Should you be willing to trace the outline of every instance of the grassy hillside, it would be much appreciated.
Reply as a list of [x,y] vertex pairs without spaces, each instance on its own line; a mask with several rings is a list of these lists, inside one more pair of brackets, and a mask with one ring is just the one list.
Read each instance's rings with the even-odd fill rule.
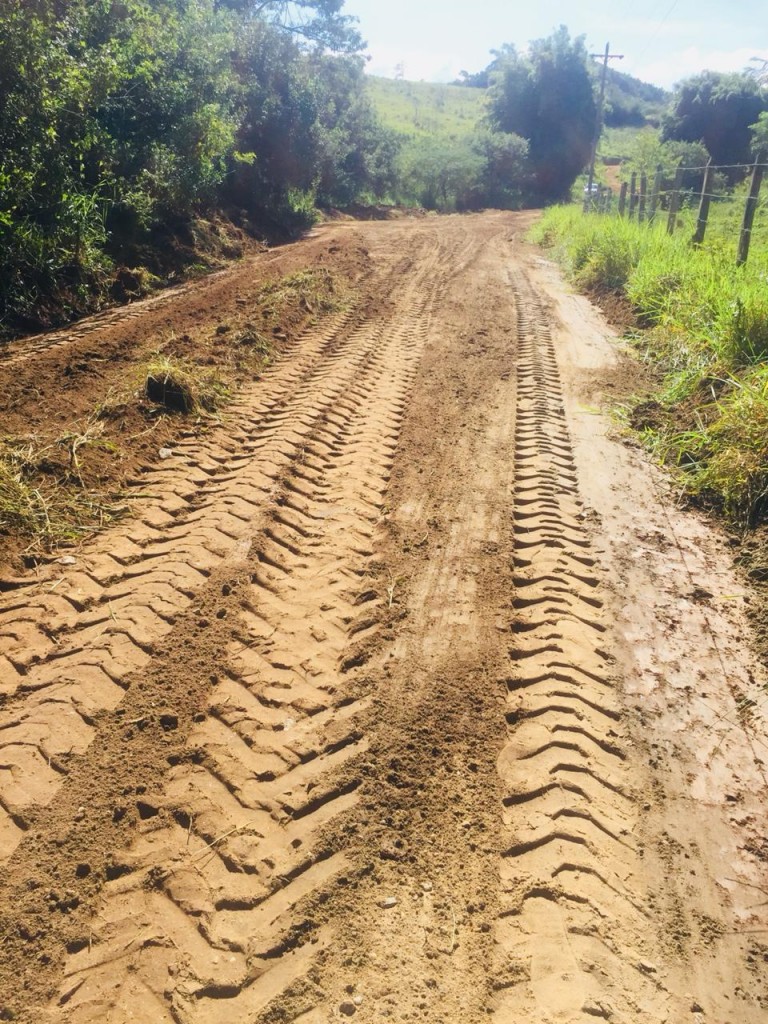
[[369,76],[366,80],[369,94],[383,125],[399,134],[401,145],[398,161],[398,182],[394,199],[399,203],[446,211],[466,207],[483,176],[484,158],[478,148],[478,136],[483,130],[482,123],[485,112],[485,90],[452,85],[387,79]]
[[[444,84],[389,79],[366,75],[366,86],[378,114],[385,126],[397,132],[403,141],[399,164],[401,188],[398,200],[407,203],[415,200],[429,206],[444,189],[439,179],[441,167],[454,184],[464,178],[477,163],[477,157],[472,148],[473,141],[482,130],[486,111],[486,89]],[[669,95],[630,76],[613,72],[609,80],[605,113],[612,111],[614,124],[605,127],[599,149],[600,158],[616,164],[629,158],[637,148],[637,140],[641,133],[651,131],[650,124],[657,121]],[[599,166],[598,179],[618,189],[618,168]],[[622,119],[636,122],[631,124],[621,123]]]
[[485,113],[485,90],[452,85],[387,79],[368,75],[366,79],[368,89],[379,115],[386,126],[411,139],[432,137],[447,140],[465,138],[474,133],[477,123]]
[[[605,124],[612,128],[631,127],[642,127],[647,124],[658,126],[662,114],[671,99],[671,94],[659,88],[609,66],[607,76],[607,82],[605,112]],[[596,79],[599,73],[596,65],[594,69]]]

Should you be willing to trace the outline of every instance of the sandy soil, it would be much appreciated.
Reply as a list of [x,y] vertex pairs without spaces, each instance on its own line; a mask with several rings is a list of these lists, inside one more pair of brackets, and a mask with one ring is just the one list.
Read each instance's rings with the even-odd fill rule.
[[[245,384],[219,427],[175,441],[173,458],[146,467],[136,514],[61,561],[39,567],[0,596],[0,938],[0,1020],[55,1024],[319,1024],[348,1018],[457,1024],[585,1024],[596,1019],[631,1024],[759,1024],[768,1014],[768,923],[765,675],[750,650],[745,587],[734,574],[729,543],[697,515],[680,510],[668,484],[641,452],[618,441],[605,411],[624,373],[624,355],[598,311],[563,285],[556,270],[522,239],[531,214],[484,215],[327,226],[289,254],[292,267],[332,258],[356,283],[355,305],[305,327],[262,378]],[[145,337],[155,316],[209,327],[267,271],[266,255],[183,292],[55,339],[56,359],[72,345],[99,349],[100,330]],[[31,382],[53,349],[41,339],[13,346],[4,369]]]

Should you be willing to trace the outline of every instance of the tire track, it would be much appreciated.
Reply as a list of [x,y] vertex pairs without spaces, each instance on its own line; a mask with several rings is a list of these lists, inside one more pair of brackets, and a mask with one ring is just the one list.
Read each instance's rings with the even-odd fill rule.
[[[176,617],[188,606],[215,568],[248,551],[254,514],[280,490],[282,477],[325,421],[331,421],[385,344],[393,344],[392,328],[383,317],[370,318],[345,312],[305,334],[283,360],[229,410],[230,422],[199,451],[199,442],[191,438],[177,446],[174,464],[135,482],[143,494],[149,486],[161,499],[146,507],[140,519],[113,531],[44,591],[31,598],[11,595],[0,609],[0,697],[0,860],[9,858],[22,840],[34,808],[49,804],[67,776],[70,759],[82,756],[94,738],[97,713],[114,709],[122,700],[128,676],[148,666],[156,643],[172,631]],[[439,242],[431,236],[413,287],[432,271],[438,258]],[[299,475],[292,485],[300,498],[303,484]]]
[[252,585],[240,613],[240,641],[228,652],[226,674],[212,695],[207,715],[188,741],[195,758],[172,769],[165,792],[132,849],[120,858],[126,872],[107,886],[88,946],[71,956],[58,1002],[49,1008],[48,1019],[78,1023],[134,1019],[181,1022],[249,1021],[307,969],[314,955],[332,940],[331,931],[315,933],[295,907],[349,869],[344,855],[317,843],[318,830],[355,804],[359,779],[350,763],[367,748],[355,719],[368,704],[355,684],[356,670],[375,631],[380,600],[364,582],[406,400],[429,325],[425,302],[413,301],[388,322],[375,325],[364,359],[355,361],[354,377],[328,375],[327,405],[302,443],[302,451],[284,474],[254,539]]
[[108,308],[59,329],[48,330],[38,334],[15,338],[0,346],[0,365],[4,367],[19,365],[40,354],[52,349],[63,348],[82,340],[101,330],[143,318],[147,313],[190,295],[198,295],[215,289],[216,285],[230,277],[236,277],[245,268],[251,266],[259,269],[282,261],[286,252],[300,243],[293,243],[234,262],[223,268],[206,274],[203,278],[168,287],[147,297]]
[[[23,837],[31,808],[49,802],[66,776],[68,759],[85,752],[94,734],[94,715],[117,705],[123,697],[126,676],[147,666],[156,642],[171,631],[176,617],[190,602],[216,566],[236,555],[246,541],[252,510],[273,491],[284,467],[300,448],[303,435],[327,409],[377,341],[364,322],[350,331],[346,315],[310,336],[298,359],[276,370],[267,395],[254,402],[253,421],[232,432],[232,445],[215,437],[201,454],[194,454],[193,441],[179,447],[179,465],[153,474],[140,484],[163,490],[163,501],[148,508],[138,522],[126,524],[58,581],[51,592],[8,602],[0,618],[7,670],[4,676],[5,706],[0,714],[0,849],[8,856]],[[289,430],[282,421],[295,411],[297,427]],[[339,374],[338,391],[328,387],[328,375]]]
[[602,618],[600,571],[593,553],[579,495],[577,474],[562,398],[556,355],[544,312],[525,278],[516,276],[511,283],[517,300],[518,363],[514,528],[515,622],[507,702],[508,741],[498,761],[506,795],[504,813],[509,839],[502,863],[503,912],[497,929],[501,958],[498,982],[497,1020],[585,1022],[596,1018],[629,1022],[667,1020],[665,992],[642,966],[653,955],[654,937],[645,907],[641,851],[634,838],[638,814],[632,768],[617,694],[608,632]]
[[[28,337],[10,341],[0,349],[0,364],[7,366],[18,365],[43,352],[75,343],[102,329],[143,317],[146,313],[194,291],[200,291],[201,281],[191,281],[184,284],[164,290],[154,296],[104,311],[88,317],[78,324]],[[202,285],[205,289],[232,272],[227,268],[207,275]]]

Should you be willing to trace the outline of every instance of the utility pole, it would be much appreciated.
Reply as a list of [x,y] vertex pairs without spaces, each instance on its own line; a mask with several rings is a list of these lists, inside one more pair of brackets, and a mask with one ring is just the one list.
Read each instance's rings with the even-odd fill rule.
[[747,261],[749,251],[754,218],[757,207],[764,169],[763,154],[759,153],[756,157],[753,167],[749,193],[745,209],[738,250],[737,265],[742,267]]
[[590,54],[590,58],[602,58],[603,61],[599,99],[596,116],[595,128],[592,147],[587,189],[587,202],[591,204],[594,179],[596,156],[602,125],[602,118],[605,95],[608,64],[609,60],[614,59],[620,60],[624,59],[624,55],[610,54],[610,44],[606,43],[604,54]]

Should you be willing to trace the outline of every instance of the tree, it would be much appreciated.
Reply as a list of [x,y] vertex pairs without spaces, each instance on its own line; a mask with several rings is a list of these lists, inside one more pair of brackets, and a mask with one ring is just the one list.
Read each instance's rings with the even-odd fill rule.
[[[753,76],[745,73],[724,73],[705,71],[684,81],[677,86],[672,107],[662,120],[662,140],[702,141],[715,164],[726,165],[744,164],[749,161],[751,150],[751,127],[768,107],[768,99]],[[735,167],[729,175],[732,181],[738,178],[738,171]]]
[[7,321],[48,322],[47,310],[85,308],[108,289],[113,260],[145,259],[167,229],[183,234],[195,218],[223,205],[274,235],[294,231],[312,222],[318,197],[335,203],[390,192],[397,143],[383,132],[362,92],[362,59],[350,53],[361,45],[352,19],[342,14],[341,0],[0,0],[0,332]]
[[488,207],[499,209],[518,209],[529,186],[528,145],[526,140],[517,135],[486,130],[477,133],[472,144],[473,150],[482,160],[474,193],[474,201],[471,205],[475,208]]
[[482,168],[482,159],[467,139],[436,138],[413,147],[403,158],[401,170],[401,187],[408,198],[414,198],[426,209],[446,211],[475,204],[467,199],[477,184]]
[[318,142],[317,196],[320,204],[332,206],[349,206],[366,198],[385,197],[395,191],[395,162],[400,147],[397,135],[381,126],[365,87],[363,58],[347,55],[325,56],[310,58],[318,112],[317,138]]
[[764,111],[759,117],[756,123],[750,126],[752,134],[752,151],[755,156],[759,156],[764,160],[768,155],[768,112]]
[[527,55],[520,55],[511,47],[504,48],[498,60],[498,68],[491,86],[490,121],[496,129],[521,136],[528,141],[530,163],[537,193],[543,201],[556,201],[566,199],[577,176],[589,161],[596,114],[596,107],[583,36],[572,40],[565,25],[550,36],[533,42]]
[[350,53],[359,52],[365,45],[356,28],[357,18],[341,14],[345,0],[217,0],[217,4],[276,27],[299,39],[325,50]]

